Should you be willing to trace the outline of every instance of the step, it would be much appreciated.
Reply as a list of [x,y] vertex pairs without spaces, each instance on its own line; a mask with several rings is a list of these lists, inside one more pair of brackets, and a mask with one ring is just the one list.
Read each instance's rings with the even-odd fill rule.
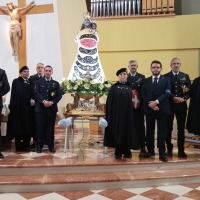
[[140,172],[136,171],[110,172],[82,173],[66,174],[36,175],[30,175],[0,176],[0,192],[8,193],[11,192],[44,192],[53,191],[82,190],[106,189],[121,188],[126,188],[149,187],[149,186],[153,187],[165,185],[171,185],[185,183],[183,184],[200,183],[200,168],[194,169],[186,168],[184,169],[165,170],[149,171],[144,171]]

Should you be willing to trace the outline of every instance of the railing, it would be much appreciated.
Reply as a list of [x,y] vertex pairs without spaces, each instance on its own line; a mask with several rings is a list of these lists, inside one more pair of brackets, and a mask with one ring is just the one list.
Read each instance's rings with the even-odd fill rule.
[[93,18],[105,18],[103,17],[110,18],[115,18],[121,17],[119,18],[126,17],[136,17],[161,16],[174,15],[174,0],[86,0],[88,10],[91,14],[92,19]]

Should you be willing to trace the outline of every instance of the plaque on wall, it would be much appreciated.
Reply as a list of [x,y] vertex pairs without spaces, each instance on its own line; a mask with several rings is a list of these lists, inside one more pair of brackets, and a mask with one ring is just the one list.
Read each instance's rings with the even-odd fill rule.
[[144,16],[147,12],[147,3],[146,5],[147,1],[148,0],[143,0],[142,3],[142,13]]
[[156,9],[156,0],[152,0],[152,8],[151,6],[152,10],[152,14],[155,14],[157,12]]
[[151,0],[147,0],[146,4],[147,2],[147,14],[150,14],[151,12]]
[[168,0],[162,0],[162,12],[165,13],[168,11]]
[[162,12],[162,0],[157,0],[157,12],[158,14]]
[[174,13],[174,0],[168,0],[168,12],[170,13]]

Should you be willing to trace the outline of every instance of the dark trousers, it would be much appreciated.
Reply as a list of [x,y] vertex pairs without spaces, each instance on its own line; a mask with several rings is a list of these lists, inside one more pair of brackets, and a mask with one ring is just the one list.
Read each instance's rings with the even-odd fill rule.
[[149,153],[153,153],[154,151],[154,142],[155,124],[156,119],[157,121],[157,147],[159,150],[159,154],[164,154],[165,152],[165,145],[167,130],[167,115],[163,114],[159,111],[155,111],[151,113],[153,114],[147,115],[146,116],[146,138],[147,148]]
[[167,132],[167,136],[166,141],[168,151],[173,149],[173,144],[171,142],[172,133],[173,127],[174,115],[175,115],[177,120],[178,138],[177,144],[178,146],[178,150],[180,151],[184,151],[185,133],[185,124],[187,112],[187,106],[185,103],[185,106],[181,109],[176,109],[176,106],[171,109],[171,113],[168,117],[168,123],[167,128],[168,126]]
[[115,155],[122,156],[122,154],[127,156],[131,155],[131,152],[129,146],[125,144],[118,144],[116,147],[115,151]]
[[40,112],[36,113],[36,130],[37,144],[37,148],[42,149],[45,141],[45,136],[47,140],[47,142],[49,149],[53,149],[54,147],[54,129],[56,117],[56,112],[49,112],[47,108],[45,111],[46,112]]
[[[1,121],[2,119],[0,115],[0,151],[1,153],[2,142],[1,129]],[[0,114],[2,112],[2,108],[0,108]]]
[[134,120],[135,132],[136,130],[139,146],[141,148],[145,148],[145,143],[146,141],[145,136],[145,132],[144,117],[143,111],[141,105],[140,107],[136,109],[135,108],[131,108],[133,109],[133,116]]
[[16,148],[24,148],[28,147],[30,143],[30,138],[32,138],[28,135],[20,136],[22,135],[16,135],[15,138],[15,144]]

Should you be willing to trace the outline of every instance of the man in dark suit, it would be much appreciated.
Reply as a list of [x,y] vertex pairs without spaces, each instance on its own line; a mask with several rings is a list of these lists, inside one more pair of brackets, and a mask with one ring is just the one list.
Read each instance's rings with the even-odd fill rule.
[[[6,73],[3,69],[0,69],[0,114],[1,114],[3,106],[2,97],[7,94],[10,90],[10,85],[9,85]],[[1,136],[1,129],[0,130],[0,159],[5,157],[3,155],[1,152],[2,139]],[[0,126],[1,124],[1,116],[0,118]],[[1,126],[0,127],[1,128]]]
[[35,109],[36,117],[36,125],[37,149],[37,153],[41,153],[44,144],[45,136],[46,135],[48,147],[50,152],[55,153],[54,144],[54,128],[55,124],[56,114],[58,110],[57,103],[61,100],[62,96],[60,89],[59,83],[51,78],[51,77],[53,73],[53,68],[49,65],[44,68],[44,79],[39,80],[36,84],[35,86],[34,93],[36,101]]
[[177,143],[178,147],[178,157],[182,157],[186,159],[187,155],[184,150],[185,132],[185,124],[187,112],[187,104],[186,102],[189,98],[189,93],[191,86],[191,82],[188,74],[186,74],[182,72],[180,72],[181,63],[180,59],[176,58],[173,58],[170,65],[172,70],[168,73],[164,75],[170,79],[171,87],[171,95],[169,100],[171,113],[168,117],[167,136],[166,142],[167,146],[167,152],[168,156],[172,156],[173,154],[173,145],[171,142],[171,138],[173,127],[174,114],[175,116],[176,114],[177,123],[178,135],[178,139]]
[[171,91],[170,82],[168,78],[160,74],[162,70],[162,63],[156,60],[151,63],[150,71],[151,69],[152,75],[152,76],[148,78],[144,79],[141,94],[144,102],[143,109],[144,107],[144,112],[146,116],[146,128],[147,130],[146,135],[146,139],[148,152],[144,157],[148,158],[153,157],[155,156],[154,147],[154,138],[155,124],[155,120],[157,120],[157,128],[158,126],[157,135],[157,146],[159,150],[159,159],[167,163],[168,159],[165,152],[165,145],[167,130],[167,115],[170,114],[170,111],[168,99],[170,96]]
[[[32,84],[34,86],[36,85],[37,81],[44,78],[44,64],[42,63],[38,63],[36,67],[36,71],[37,73],[33,75],[32,74],[29,78],[29,80]],[[33,130],[33,142],[29,147],[29,148],[31,151],[35,151],[36,145],[36,130]],[[35,115],[34,110],[35,110],[35,106],[33,104],[32,109],[33,111],[33,115]],[[34,123],[36,127],[36,117],[34,117]],[[45,141],[46,143],[46,140]]]
[[140,150],[139,158],[140,157],[142,157],[147,153],[145,147],[145,133],[144,116],[142,102],[140,96],[141,89],[142,87],[142,83],[145,78],[145,76],[137,72],[138,66],[138,64],[136,60],[131,60],[130,59],[128,68],[129,66],[130,73],[129,73],[127,81],[131,83],[131,87],[133,92],[134,92],[133,106],[132,106],[134,122],[135,130],[137,134]]

